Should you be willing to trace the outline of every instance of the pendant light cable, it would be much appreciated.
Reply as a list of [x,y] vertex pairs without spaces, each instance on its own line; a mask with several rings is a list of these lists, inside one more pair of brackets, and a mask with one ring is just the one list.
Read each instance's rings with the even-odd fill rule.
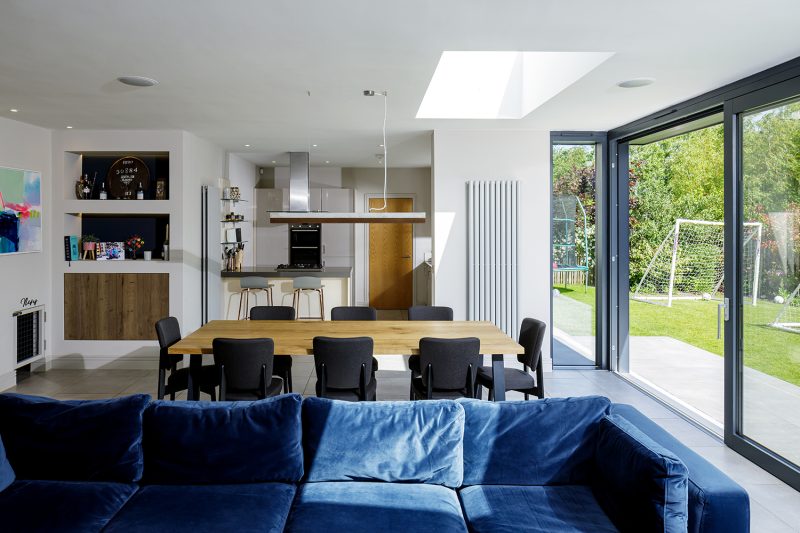
[[370,208],[369,211],[385,211],[387,207],[387,194],[388,172],[388,159],[387,161],[388,152],[386,138],[386,128],[388,104],[388,91],[384,91],[380,93],[384,98],[384,111],[382,132],[383,136],[383,162],[384,170],[383,193],[383,206],[379,208]]

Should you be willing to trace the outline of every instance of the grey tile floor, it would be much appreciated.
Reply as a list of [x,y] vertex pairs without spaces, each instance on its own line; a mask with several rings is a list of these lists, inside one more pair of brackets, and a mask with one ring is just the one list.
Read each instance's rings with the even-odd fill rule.
[[[612,401],[632,404],[682,441],[745,487],[751,498],[751,529],[754,533],[769,532],[800,532],[800,493],[726,447],[719,439],[693,425],[617,376],[609,372],[590,370],[558,370],[544,374],[547,396],[558,397],[599,394],[609,397]],[[82,399],[105,398],[135,393],[156,394],[156,372],[149,370],[53,370],[43,373],[35,373],[9,391],[48,396],[60,399]],[[408,372],[398,358],[382,357],[377,375],[379,400],[404,400],[408,399],[409,381]],[[293,368],[293,390],[308,395],[313,394],[315,381],[312,361],[306,358],[296,358]],[[522,398],[516,393],[510,393],[509,399]],[[185,400],[185,393],[180,393],[177,398]]]

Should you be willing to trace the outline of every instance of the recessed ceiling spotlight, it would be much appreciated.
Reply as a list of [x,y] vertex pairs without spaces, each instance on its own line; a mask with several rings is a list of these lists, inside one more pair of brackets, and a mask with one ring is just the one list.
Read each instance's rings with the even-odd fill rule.
[[276,161],[274,160],[270,162],[273,164],[276,164]]
[[248,144],[245,144],[244,147],[249,147],[252,145]]
[[379,144],[378,146],[379,148],[383,148],[384,146],[384,144]]
[[328,160],[326,160],[325,163],[328,164],[331,162]]
[[10,109],[9,111],[13,113],[17,113],[18,111],[18,109],[14,108]]
[[312,147],[316,147],[315,148],[319,146],[316,144],[312,144]]
[[66,126],[66,129],[73,129],[73,127],[71,126]]
[[637,88],[647,86],[652,84],[655,82],[655,78],[646,77],[636,78],[623,81],[618,83],[617,85],[622,88]]
[[157,85],[159,82],[156,80],[151,78],[140,76],[123,76],[116,78],[119,82],[130,86],[139,87],[151,87]]

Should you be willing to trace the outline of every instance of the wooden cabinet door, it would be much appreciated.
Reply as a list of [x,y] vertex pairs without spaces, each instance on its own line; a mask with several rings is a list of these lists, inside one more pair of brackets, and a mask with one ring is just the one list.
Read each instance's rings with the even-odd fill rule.
[[[378,309],[406,309],[412,305],[413,299],[413,225],[409,223],[378,223],[369,225],[369,304]],[[386,212],[413,212],[413,198],[388,198]],[[370,208],[380,208],[383,204],[383,198],[370,198],[369,203]]]

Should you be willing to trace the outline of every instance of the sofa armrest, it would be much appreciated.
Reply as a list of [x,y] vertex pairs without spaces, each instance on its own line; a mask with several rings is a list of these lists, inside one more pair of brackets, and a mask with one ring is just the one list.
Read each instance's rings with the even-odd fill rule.
[[15,481],[15,473],[10,463],[7,458],[4,446],[1,437],[0,440],[0,493]]
[[593,485],[595,495],[606,513],[621,531],[663,531],[667,533],[687,532],[688,514],[688,471],[681,461],[673,454],[656,443],[624,418],[618,415],[609,415],[600,421],[595,459],[596,476]]
[[656,442],[676,455],[687,467],[689,474],[689,516],[688,533],[748,533],[750,529],[750,515],[749,496],[743,488],[729,477],[695,452],[683,444],[660,426],[632,406],[625,404],[612,404],[611,413],[621,415]]

